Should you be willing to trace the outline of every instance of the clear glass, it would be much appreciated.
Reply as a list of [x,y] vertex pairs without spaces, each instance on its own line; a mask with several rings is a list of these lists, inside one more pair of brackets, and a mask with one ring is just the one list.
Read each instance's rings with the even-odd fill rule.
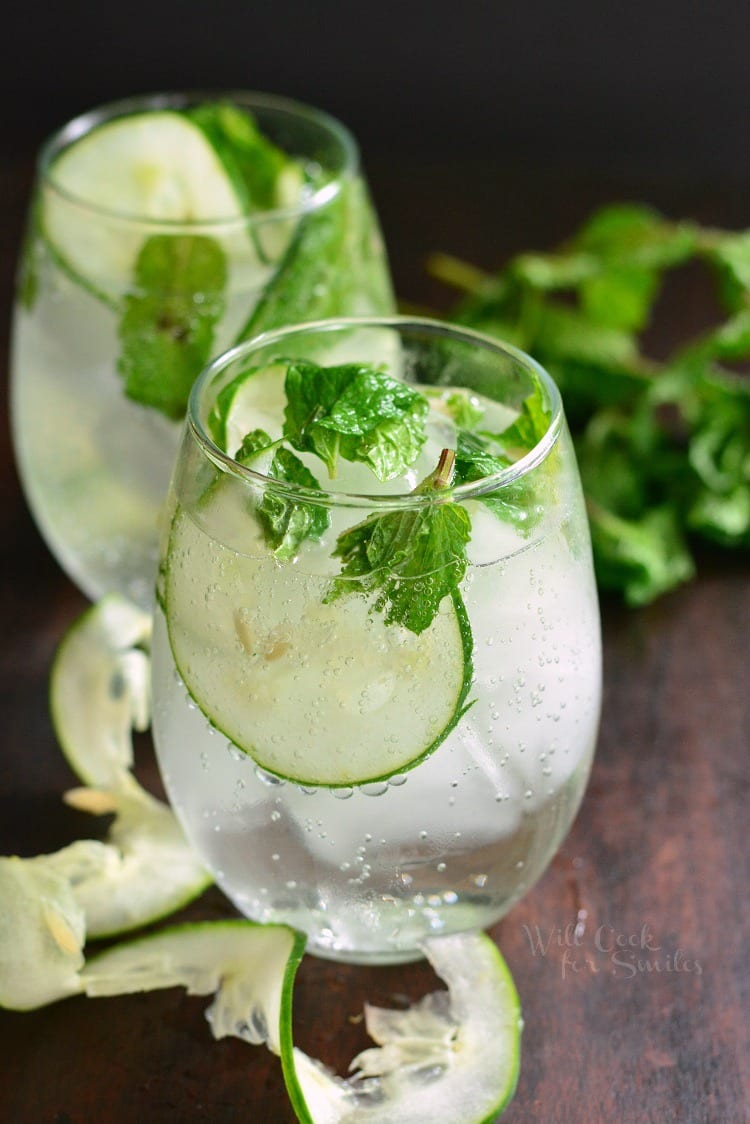
[[[64,569],[91,599],[117,589],[142,605],[151,606],[160,514],[180,434],[179,407],[165,411],[133,399],[125,381],[127,350],[131,348],[130,377],[151,364],[156,386],[163,372],[162,351],[145,355],[133,328],[151,301],[161,334],[158,347],[176,347],[189,383],[213,356],[250,334],[289,323],[335,315],[391,313],[394,305],[382,240],[361,171],[356,143],[341,123],[318,111],[278,97],[244,92],[139,97],[105,106],[72,121],[48,141],[41,153],[19,280],[12,346],[12,413],[15,450],[25,493],[39,528]],[[219,190],[218,214],[209,221],[179,221],[168,217],[178,202],[164,189],[159,220],[96,204],[56,182],[60,156],[89,139],[93,131],[136,113],[182,111],[220,97],[250,111],[263,134],[300,163],[310,184],[283,209],[227,215],[225,198]],[[225,265],[226,279],[208,292],[177,280],[145,282],[135,276],[140,253],[157,239],[167,240],[177,255],[188,245],[212,246]],[[175,303],[195,315],[195,337],[184,337],[184,325],[170,323]],[[109,174],[100,157],[91,174],[100,178]],[[206,310],[219,309],[205,324],[201,317]],[[188,182],[185,192],[203,190]]]
[[[286,922],[307,932],[309,952],[344,961],[381,963],[414,960],[424,937],[492,925],[537,881],[569,828],[585,788],[598,728],[601,669],[599,618],[587,523],[572,446],[555,384],[529,357],[485,337],[428,320],[396,318],[319,323],[268,334],[229,352],[208,368],[193,389],[164,524],[153,651],[154,733],[160,767],[171,801],[193,843],[230,899],[251,919]],[[221,390],[253,367],[263,370],[281,357],[383,365],[435,402],[421,458],[406,474],[380,488],[368,466],[347,464],[320,492],[272,479],[239,463],[214,443],[212,418]],[[388,623],[375,594],[354,591],[330,598],[342,561],[334,553],[337,535],[373,516],[411,515],[448,503],[471,520],[467,570],[456,588],[443,597],[433,623],[418,635],[398,621]],[[441,411],[457,397],[483,409],[480,428],[498,432],[515,419],[529,395],[544,403],[549,423],[543,437],[514,464],[437,494],[414,491],[456,436],[457,424]],[[319,540],[303,542],[289,560],[280,560],[266,541],[257,512],[266,501],[325,508],[331,524]],[[431,574],[416,572],[402,585],[410,604],[421,606]],[[258,401],[258,417],[245,413],[244,424],[268,426],[266,404]],[[361,770],[351,784],[346,769]]]

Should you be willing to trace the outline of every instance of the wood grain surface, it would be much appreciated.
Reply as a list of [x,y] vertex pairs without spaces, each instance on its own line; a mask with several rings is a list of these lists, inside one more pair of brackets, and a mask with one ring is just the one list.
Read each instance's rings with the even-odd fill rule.
[[[748,759],[750,736],[750,570],[748,558],[709,553],[699,559],[699,579],[642,611],[624,610],[614,599],[603,602],[605,693],[600,741],[590,785],[573,829],[541,881],[492,932],[515,976],[524,1008],[523,1060],[517,1096],[503,1119],[512,1124],[526,1121],[637,1124],[646,1121],[719,1124],[750,1119],[750,909]],[[214,1044],[203,1016],[207,1002],[176,991],[98,1001],[75,998],[34,1013],[0,1013],[0,1121],[12,1124],[103,1124],[208,1121],[293,1122],[278,1061],[266,1051],[228,1040]],[[498,163],[456,167],[444,159],[416,166],[382,159],[368,168],[401,296],[414,305],[445,307],[450,296],[425,277],[424,258],[431,249],[447,250],[490,268],[516,249],[547,246],[565,236],[594,204],[625,197],[648,200],[676,217],[689,215],[727,226],[750,226],[750,192],[741,184],[606,181],[592,173],[504,168]],[[0,432],[0,551],[0,852],[27,855],[56,849],[90,830],[89,818],[62,805],[60,795],[74,781],[54,741],[47,706],[47,676],[56,643],[85,603],[43,546],[22,499],[5,423]],[[295,990],[294,1031],[301,1047],[341,1071],[365,1041],[359,1015],[365,998],[384,1004],[425,993],[435,982],[427,965],[384,969],[343,967],[306,957]],[[30,180],[30,160],[19,160],[4,169],[0,247],[5,327],[10,312],[12,272]],[[660,329],[665,342],[705,312],[700,291],[689,291]],[[179,918],[215,918],[233,915],[220,893],[212,889]],[[138,743],[138,774],[156,789],[159,782],[147,736]]]

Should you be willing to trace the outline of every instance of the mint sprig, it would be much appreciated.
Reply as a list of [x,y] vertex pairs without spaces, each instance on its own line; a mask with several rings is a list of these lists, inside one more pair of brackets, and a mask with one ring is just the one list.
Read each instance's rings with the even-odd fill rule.
[[[493,476],[507,468],[525,454],[532,450],[547,432],[550,422],[550,412],[539,387],[534,392],[523,401],[517,419],[502,432],[495,434],[483,430],[466,428],[458,430],[455,467],[455,481],[456,485],[474,482]],[[528,534],[539,522],[553,498],[554,473],[547,462],[533,473],[494,491],[476,496],[499,520],[512,523],[521,533]],[[483,418],[479,417],[473,424],[477,428]]]
[[[335,196],[323,205],[302,215],[274,274],[237,337],[238,342],[282,326],[334,316],[354,316],[361,313],[363,297],[371,314],[393,312],[394,302],[373,209],[361,179],[343,179]],[[312,182],[313,188],[323,188],[324,182],[320,179]]]
[[436,616],[445,597],[456,594],[467,568],[467,547],[471,534],[471,523],[466,508],[447,499],[442,502],[438,497],[451,486],[455,453],[443,449],[438,467],[414,490],[417,495],[433,494],[437,499],[434,503],[373,515],[338,535],[334,555],[342,559],[341,577],[334,580],[324,599],[328,603],[354,593],[374,596],[373,609],[383,613],[387,624],[398,624],[417,634],[428,628]]
[[[280,560],[289,560],[295,557],[303,541],[320,539],[329,526],[329,514],[324,506],[291,498],[266,487],[261,500],[254,509],[263,527],[267,543]],[[256,429],[246,435],[236,457],[238,463],[258,470],[278,481],[320,491],[320,485],[308,468],[291,452],[261,429]]]
[[[191,385],[214,351],[215,328],[224,312],[227,265],[224,252],[217,240],[204,236],[162,234],[145,239],[136,261],[132,283],[120,310],[119,334],[122,348],[117,367],[125,382],[125,393],[132,399],[176,419],[184,415]],[[279,177],[295,162],[261,133],[251,114],[227,101],[209,102],[183,111],[208,138],[234,187],[234,191],[248,215],[276,207]],[[262,260],[265,256],[251,222],[248,226]]]
[[429,405],[424,396],[407,384],[390,376],[386,372],[363,364],[350,363],[324,368],[310,361],[298,360],[289,362],[285,383],[287,406],[285,411],[284,434],[298,451],[314,453],[324,461],[332,479],[336,476],[339,459],[367,463],[380,481],[395,479],[416,459],[425,440],[425,424]]
[[127,396],[176,420],[183,416],[192,384],[212,353],[215,327],[224,310],[224,291],[227,273],[224,253],[216,241],[206,236],[162,234],[150,237],[144,243],[136,261],[133,287],[125,297],[119,332],[122,348],[118,365]]
[[238,197],[242,200],[248,213],[273,209],[277,204],[277,186],[280,175],[292,161],[288,155],[269,140],[261,131],[252,113],[226,100],[200,104],[187,110],[186,115],[201,129],[213,146],[233,184]]
[[[434,501],[376,513],[339,534],[332,557],[341,558],[341,575],[333,580],[325,596],[325,604],[351,594],[373,595],[372,610],[383,613],[388,624],[399,624],[418,635],[431,625],[446,595],[461,603],[459,587],[468,566],[467,546],[471,536],[471,518],[465,507],[451,499],[450,486],[493,476],[535,445],[549,426],[549,413],[540,387],[522,403],[516,420],[498,435],[457,429],[457,450],[444,449],[437,466],[414,490],[414,496],[429,496]],[[287,445],[304,454],[318,456],[334,476],[340,460],[366,463],[382,481],[400,475],[416,460],[425,441],[429,400],[420,390],[390,376],[384,369],[357,363],[322,367],[310,360],[276,358],[270,368],[283,367],[286,402],[282,432],[276,439],[258,428],[246,435],[235,459],[274,479],[319,490],[318,481]],[[306,539],[320,539],[328,526],[328,511],[320,505],[280,494],[270,485],[254,510],[263,527],[266,542],[279,558],[293,559]],[[525,480],[479,497],[495,515],[527,532],[545,511],[538,483]],[[257,367],[236,377],[217,397],[210,419],[211,430],[220,442],[226,435],[226,412],[232,408],[239,387],[257,372]],[[437,394],[441,409],[479,426],[485,412],[461,392]]]

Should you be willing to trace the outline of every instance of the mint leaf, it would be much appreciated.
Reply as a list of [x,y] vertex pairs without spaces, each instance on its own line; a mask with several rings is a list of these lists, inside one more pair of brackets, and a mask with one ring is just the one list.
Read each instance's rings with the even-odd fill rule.
[[275,273],[238,336],[238,342],[277,327],[330,317],[361,314],[363,300],[371,314],[393,312],[394,303],[374,216],[365,187],[359,180],[344,180],[335,197],[313,211],[303,215]]
[[484,411],[470,391],[460,389],[449,391],[436,387],[430,387],[425,390],[432,407],[451,418],[459,429],[474,430],[484,415]]
[[212,353],[215,326],[223,311],[226,265],[223,251],[216,241],[204,235],[154,235],[145,241],[136,261],[133,288],[125,297],[119,330],[122,349],[117,368],[125,381],[125,393],[135,401],[156,409],[173,419],[183,417],[192,384]]
[[693,576],[695,571],[674,511],[667,506],[650,509],[639,519],[624,519],[590,502],[589,517],[597,580],[601,588],[622,590],[627,603],[632,606],[644,605]]
[[[329,515],[326,507],[285,496],[270,486],[264,488],[262,501],[254,509],[263,527],[266,541],[278,558],[286,561],[295,557],[302,543],[307,539],[318,540],[329,526]],[[256,469],[274,480],[320,491],[320,486],[314,476],[300,460],[261,429],[256,429],[245,436],[236,457],[238,463]]]
[[550,426],[551,414],[543,399],[541,389],[537,388],[534,393],[523,400],[518,417],[500,434],[490,435],[500,446],[514,451],[514,460],[532,450],[545,435]]
[[598,324],[627,332],[639,331],[647,325],[653,303],[659,288],[659,277],[654,271],[642,268],[622,266],[612,268],[584,281],[580,288],[581,303],[587,315]]
[[[536,526],[544,513],[544,506],[539,490],[539,469],[533,478],[524,478],[491,492],[476,496],[498,519],[510,523],[526,535]],[[492,452],[486,436],[465,431],[458,431],[455,467],[455,484],[471,483],[496,474],[513,463],[513,459],[500,453]]]
[[[341,577],[335,579],[324,599],[328,603],[351,593],[375,594],[373,610],[384,613],[387,624],[399,624],[418,635],[431,625],[445,596],[455,596],[468,564],[466,551],[471,532],[470,518],[463,507],[447,499],[424,506],[372,515],[339,535],[334,555],[342,559]],[[448,486],[440,467],[415,490],[416,493],[439,492]]]
[[272,329],[290,324],[320,319],[336,313],[345,315],[347,303],[339,305],[341,277],[347,278],[346,244],[348,213],[345,190],[342,186],[341,193],[327,204],[301,218],[289,245],[274,274],[238,336],[238,342]]
[[688,460],[695,474],[698,485],[687,512],[687,526],[721,545],[750,547],[750,384],[724,382],[713,378],[704,380],[697,388],[698,401],[688,446]]
[[708,253],[708,259],[717,271],[719,282],[719,292],[725,306],[731,312],[740,312],[747,303],[747,295],[750,291],[750,231],[725,233],[718,237]]
[[298,451],[315,453],[325,461],[330,477],[335,477],[339,458],[367,463],[381,481],[394,479],[415,461],[425,440],[425,421],[428,410],[427,401],[418,391],[378,369],[355,363],[323,368],[310,361],[292,360],[288,366],[285,384],[287,399],[284,434]]
[[203,131],[221,160],[248,212],[270,210],[277,205],[277,185],[280,174],[292,162],[285,152],[272,143],[259,129],[251,113],[227,100],[202,104],[186,111],[186,115]]

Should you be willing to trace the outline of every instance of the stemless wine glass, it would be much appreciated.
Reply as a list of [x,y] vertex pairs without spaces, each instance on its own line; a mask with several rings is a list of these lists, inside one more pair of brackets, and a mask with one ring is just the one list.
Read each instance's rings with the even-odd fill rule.
[[[229,351],[206,369],[193,389],[164,524],[153,651],[154,732],[159,763],[171,801],[193,843],[230,899],[252,919],[286,922],[306,932],[310,952],[342,961],[381,963],[413,960],[424,937],[494,924],[538,879],[569,827],[585,788],[596,736],[600,702],[599,620],[587,524],[574,455],[557,389],[546,373],[526,355],[481,335],[429,320],[396,317],[319,322],[269,333]],[[386,458],[407,440],[390,405],[397,400],[426,420],[405,469],[382,485],[367,462],[381,439]],[[394,380],[380,399],[381,418],[368,416],[363,386],[377,383],[385,369]],[[314,444],[328,455],[330,433],[345,451],[331,480]],[[307,419],[299,398],[325,390]]]
[[[38,526],[65,570],[91,599],[115,589],[150,607],[156,562],[158,517],[167,487],[190,385],[208,360],[237,341],[284,324],[334,315],[378,314],[393,311],[393,297],[382,242],[360,168],[357,144],[344,126],[322,112],[279,97],[233,91],[224,95],[174,94],[134,98],[102,107],[70,122],[42,148],[20,275],[13,334],[12,399],[14,442],[23,485]],[[258,158],[256,133],[239,112],[250,114],[268,149]],[[242,178],[247,167],[255,179],[253,199]],[[278,181],[269,185],[262,180],[279,166]]]

